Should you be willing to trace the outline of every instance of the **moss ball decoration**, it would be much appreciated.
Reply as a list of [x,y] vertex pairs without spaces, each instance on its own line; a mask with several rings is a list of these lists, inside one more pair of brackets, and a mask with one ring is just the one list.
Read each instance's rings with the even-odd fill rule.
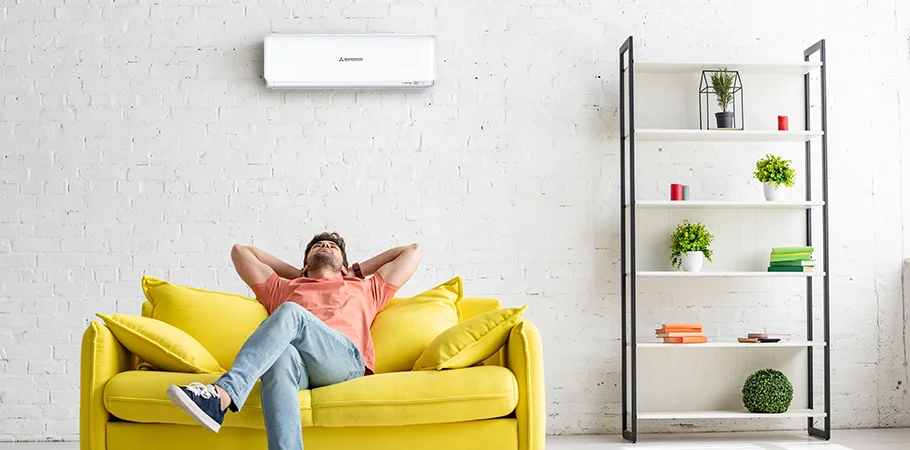
[[793,398],[793,387],[789,380],[782,372],[771,369],[763,369],[757,371],[748,377],[744,384],[742,391],[744,405],[750,413],[783,413],[787,411]]

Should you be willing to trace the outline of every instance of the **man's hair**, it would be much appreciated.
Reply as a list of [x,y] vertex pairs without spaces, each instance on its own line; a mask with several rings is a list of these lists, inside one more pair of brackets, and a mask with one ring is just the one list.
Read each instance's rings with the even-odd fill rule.
[[346,268],[348,267],[348,263],[346,253],[345,240],[336,232],[324,232],[313,237],[306,247],[304,257],[304,265],[306,265],[306,260],[313,246],[320,241],[330,241],[335,243],[339,248],[342,254],[343,260],[342,265]]

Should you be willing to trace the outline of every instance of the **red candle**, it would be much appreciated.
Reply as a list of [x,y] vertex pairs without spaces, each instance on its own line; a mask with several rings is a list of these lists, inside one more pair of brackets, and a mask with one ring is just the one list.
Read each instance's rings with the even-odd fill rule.
[[778,126],[779,130],[788,130],[788,117],[779,115],[778,118]]
[[670,195],[670,200],[678,201],[683,199],[683,184],[671,184]]

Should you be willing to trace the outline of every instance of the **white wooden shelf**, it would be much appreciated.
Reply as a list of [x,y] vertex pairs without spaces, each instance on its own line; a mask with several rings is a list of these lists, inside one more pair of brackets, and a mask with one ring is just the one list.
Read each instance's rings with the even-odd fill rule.
[[[679,201],[660,200],[662,201],[636,201],[636,208],[641,209],[677,209],[681,208],[690,209],[694,208],[705,209],[808,209],[824,206],[824,201],[755,201],[751,202],[747,201],[693,201],[689,200]],[[627,202],[626,206],[628,209],[629,205]]]
[[716,70],[725,67],[729,70],[738,71],[742,74],[789,75],[803,75],[822,66],[822,62],[777,62],[755,63],[715,62],[661,62],[657,61],[651,62],[646,61],[633,63],[636,74],[643,73],[699,73],[703,70]]
[[[707,142],[723,141],[734,142],[805,142],[823,135],[822,131],[812,130],[808,131],[802,130],[789,130],[785,131],[775,130],[709,130],[687,129],[635,129],[635,135],[636,141],[674,141]],[[630,136],[626,134],[626,140]]]
[[673,271],[638,271],[636,276],[643,277],[789,277],[794,278],[818,276],[824,276],[825,272],[764,272],[760,271],[750,272],[745,271],[733,272],[695,272]]
[[766,343],[751,343],[729,342],[716,342],[681,344],[674,344],[658,342],[639,342],[637,345],[638,348],[726,348],[780,348],[817,347],[824,347],[827,343],[818,341],[786,341],[788,342]]
[[768,419],[793,418],[826,417],[825,411],[817,411],[810,409],[798,409],[790,408],[787,412],[775,414],[751,413],[746,410],[715,410],[693,411],[652,411],[650,412],[642,411],[638,413],[638,419],[655,419],[662,420],[685,419],[749,419],[753,418]]

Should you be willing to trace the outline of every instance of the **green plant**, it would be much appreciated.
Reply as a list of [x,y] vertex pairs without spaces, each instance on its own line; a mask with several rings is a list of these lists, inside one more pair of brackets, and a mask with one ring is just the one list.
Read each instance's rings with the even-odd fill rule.
[[716,94],[718,105],[722,110],[723,112],[727,112],[729,106],[733,99],[733,86],[735,79],[735,74],[728,71],[727,68],[722,68],[711,74],[711,81],[714,93]]
[[793,386],[782,372],[771,369],[763,369],[757,371],[748,377],[742,389],[743,403],[747,410],[753,413],[782,413],[787,411],[792,401],[793,395]]
[[755,178],[764,183],[770,183],[774,184],[776,189],[780,184],[790,188],[794,185],[795,173],[791,166],[793,160],[784,160],[780,157],[775,155],[766,154],[765,158],[756,162],[756,169],[754,173]]
[[679,268],[682,262],[681,256],[689,252],[698,251],[703,252],[706,259],[710,262],[713,253],[710,246],[714,239],[713,235],[709,233],[705,225],[698,223],[693,224],[685,219],[683,223],[678,225],[675,231],[671,236],[671,262],[674,267]]

